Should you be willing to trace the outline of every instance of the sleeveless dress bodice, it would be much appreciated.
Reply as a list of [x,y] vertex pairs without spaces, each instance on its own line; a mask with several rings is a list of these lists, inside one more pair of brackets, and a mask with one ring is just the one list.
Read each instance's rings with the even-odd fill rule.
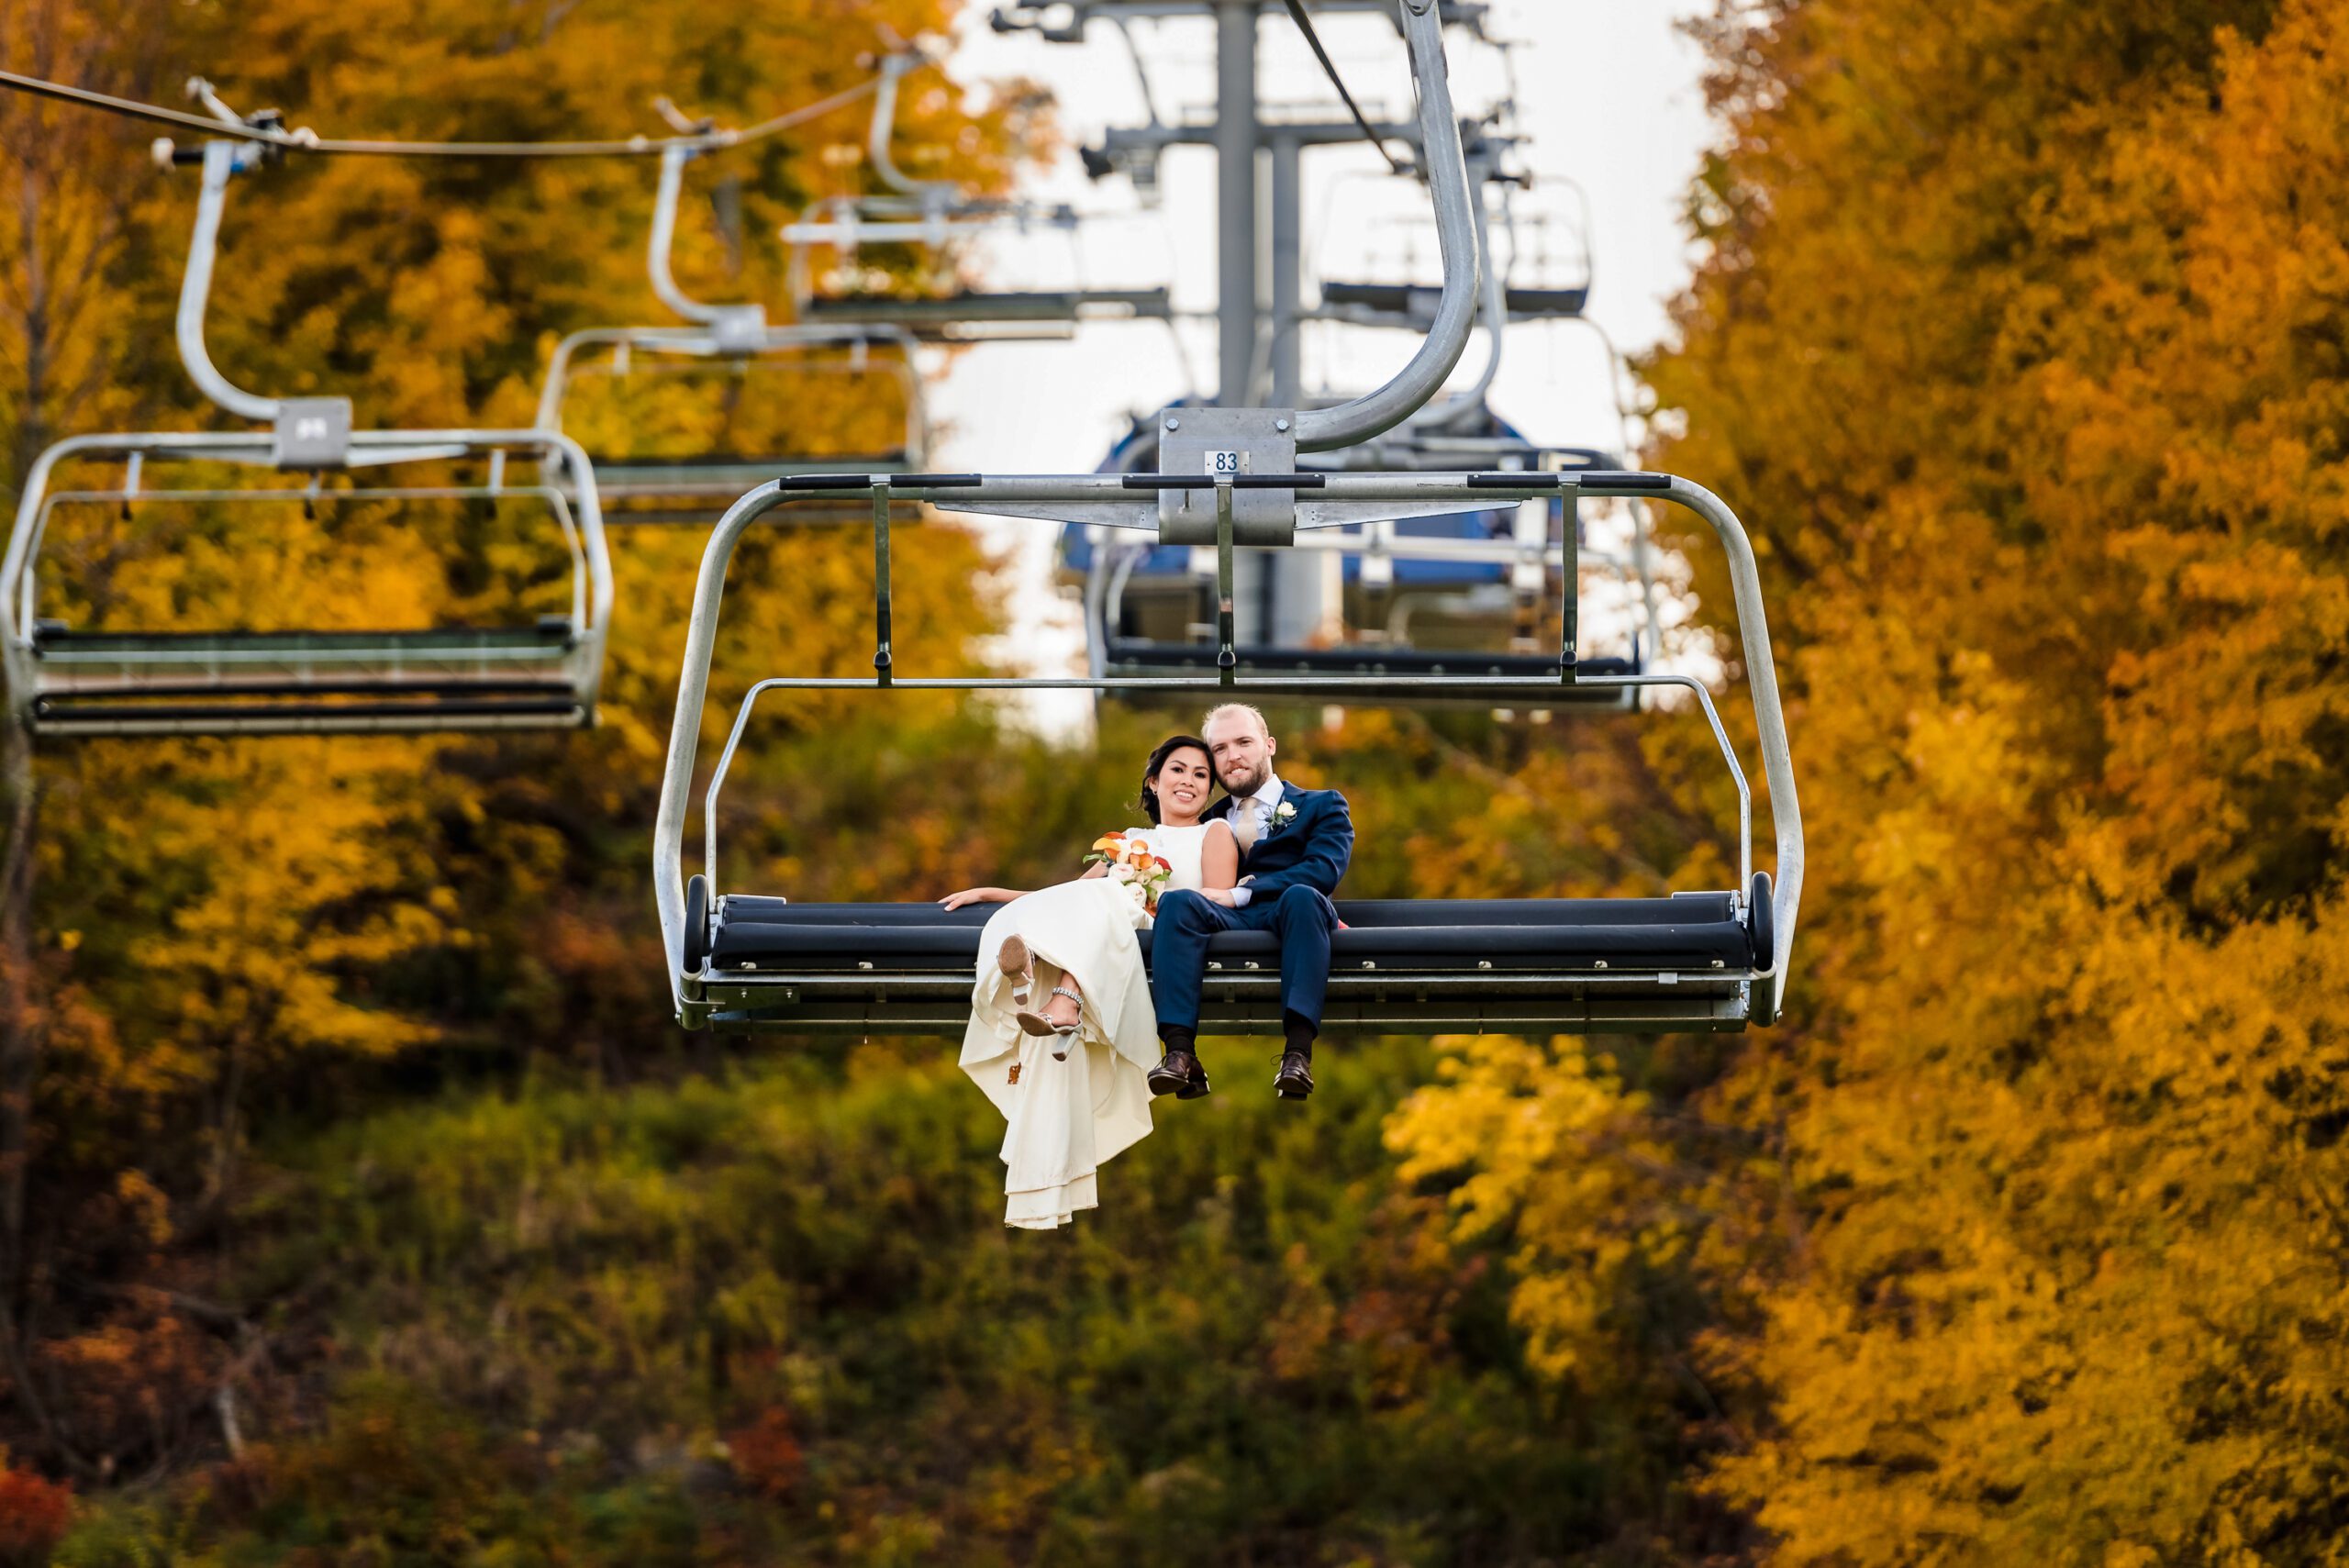
[[[1165,891],[1184,890],[1197,891],[1204,886],[1203,860],[1205,841],[1213,823],[1204,823],[1189,828],[1153,827],[1125,831],[1128,842],[1148,842],[1153,853],[1168,861],[1173,868]],[[1145,929],[1152,923],[1147,916],[1140,922]]]

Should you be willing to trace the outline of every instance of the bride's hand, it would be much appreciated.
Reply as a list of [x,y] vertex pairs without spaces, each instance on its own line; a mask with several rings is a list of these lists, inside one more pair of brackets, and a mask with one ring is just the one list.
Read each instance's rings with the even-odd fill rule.
[[1001,891],[989,886],[962,891],[942,898],[939,902],[944,910],[951,912],[974,904],[1003,901],[995,896]]

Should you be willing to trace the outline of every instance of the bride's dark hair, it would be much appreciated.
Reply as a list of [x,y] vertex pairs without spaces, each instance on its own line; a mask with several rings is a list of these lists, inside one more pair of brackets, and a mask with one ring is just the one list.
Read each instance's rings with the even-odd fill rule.
[[1187,735],[1177,735],[1163,742],[1151,753],[1146,765],[1143,784],[1140,796],[1140,805],[1153,825],[1162,823],[1162,815],[1159,796],[1152,782],[1158,777],[1168,759],[1180,749],[1193,749],[1210,758],[1209,768],[1212,774],[1212,754],[1205,740]]

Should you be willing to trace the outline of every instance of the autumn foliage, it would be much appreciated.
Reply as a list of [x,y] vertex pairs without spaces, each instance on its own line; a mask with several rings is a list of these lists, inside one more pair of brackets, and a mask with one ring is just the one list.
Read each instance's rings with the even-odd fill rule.
[[[1704,28],[1724,139],[1693,206],[1707,257],[1650,380],[1680,430],[1656,458],[1722,492],[1757,526],[1801,769],[1811,874],[1789,1029],[1750,1044],[1685,1110],[1639,1094],[1608,1057],[1478,1046],[1396,1129],[1417,1162],[1476,1171],[1457,1195],[1464,1224],[1511,1226],[1523,1268],[1516,1314],[1550,1365],[1589,1386],[1660,1324],[1657,1271],[1714,1296],[1680,1344],[1736,1418],[1710,1468],[1712,1491],[1752,1510],[1786,1563],[2338,1562],[2349,1398],[2343,1282],[2349,1081],[2349,565],[2343,524],[2349,14],[2324,3],[1927,6],[1898,0],[1725,6]],[[1725,606],[1724,580],[1699,555],[1699,593]]]
[[[1754,528],[1804,798],[1810,870],[1787,1021],[1751,1036],[1332,1043],[1309,1120],[1226,1095],[1118,1162],[1099,1220],[1048,1241],[1001,1235],[992,1110],[926,1045],[736,1052],[667,1028],[645,849],[699,530],[625,530],[603,727],[556,739],[102,742],[14,753],[0,934],[0,1560],[30,1563],[1324,1563],[2338,1564],[2349,1536],[2349,12],[2317,1],[1765,0],[1700,22],[1720,141],[1691,194],[1699,263],[1670,346],[1645,363],[1665,466],[1719,491]],[[277,392],[351,392],[363,424],[529,424],[548,353],[573,328],[662,319],[641,272],[648,164],[290,161],[239,183],[226,229],[211,346],[234,378]],[[876,39],[947,23],[946,0],[654,8],[604,0],[145,8],[46,0],[0,14],[6,66],[156,99],[192,72],[328,132],[545,138],[637,126],[655,93],[737,124],[849,86]],[[1353,895],[1595,895],[1729,884],[1735,800],[1693,714],[1564,722],[1278,710],[1285,775],[1354,797]],[[751,733],[721,817],[723,879],[815,897],[907,897],[1074,870],[1170,717],[1105,710],[1097,751],[1076,756],[942,696],[873,706],[796,695]],[[169,323],[193,190],[103,119],[0,99],[0,460],[12,478],[64,433],[214,424],[171,357]],[[61,513],[51,590],[76,617],[361,625],[533,611],[552,582],[524,510],[229,514],[150,505]],[[894,379],[798,366],[734,379],[597,378],[572,416],[600,450],[880,450],[904,424]],[[709,725],[761,674],[870,670],[870,544],[852,529],[757,529],[733,567]],[[864,178],[857,113],[694,165],[677,266],[692,294],[780,302],[784,217]],[[907,163],[1004,190],[1053,132],[1030,101],[933,77],[908,96]],[[996,612],[975,540],[933,520],[896,580],[902,665],[967,671]],[[1721,657],[1724,714],[1752,755],[1720,561],[1693,535],[1694,652]]]
[[[444,1046],[515,1053],[547,1044],[581,1065],[609,1069],[659,1016],[637,838],[650,817],[698,531],[653,528],[615,539],[618,592],[601,728],[577,737],[456,744],[408,740],[103,742],[12,753],[32,782],[12,789],[0,1162],[0,1320],[7,1435],[48,1464],[93,1482],[169,1458],[274,1351],[191,1259],[231,1239],[252,1131],[318,1085]],[[663,322],[642,271],[652,162],[291,159],[239,179],[232,189],[208,330],[212,354],[232,380],[275,393],[349,393],[363,427],[528,426],[555,338],[580,326]],[[330,134],[533,139],[660,129],[649,102],[666,92],[731,125],[814,101],[863,80],[882,27],[917,35],[947,15],[930,3],[866,7],[854,27],[818,6],[739,17],[615,6],[294,6],[269,13],[34,4],[0,17],[0,52],[11,68],[161,100],[199,67],[241,106],[278,104]],[[551,519],[535,504],[345,506],[61,506],[44,552],[44,610],[97,628],[334,628],[509,622],[561,607],[566,559]],[[11,95],[0,109],[18,222],[5,226],[0,411],[12,479],[48,441],[72,432],[234,424],[203,405],[171,353],[171,320],[193,208],[193,174],[152,167],[141,138],[102,117]],[[775,227],[811,199],[865,175],[827,153],[862,139],[863,106],[696,167],[676,262],[685,286],[710,297],[777,299],[783,261]],[[870,544],[822,528],[763,532],[739,562],[718,700],[775,668],[866,668]],[[893,387],[816,398],[786,374],[734,426],[711,425],[731,389],[725,375],[596,382],[577,422],[618,456],[666,455],[737,437],[748,451],[869,450]],[[994,187],[1045,129],[1026,108],[978,109],[933,76],[908,85],[907,159]],[[941,526],[897,586],[907,624],[971,623],[980,553],[965,534]],[[785,705],[745,762],[746,799],[775,784],[769,768],[827,715]],[[969,667],[958,641],[921,647],[942,672]],[[617,387],[640,419],[616,430],[607,405]]]

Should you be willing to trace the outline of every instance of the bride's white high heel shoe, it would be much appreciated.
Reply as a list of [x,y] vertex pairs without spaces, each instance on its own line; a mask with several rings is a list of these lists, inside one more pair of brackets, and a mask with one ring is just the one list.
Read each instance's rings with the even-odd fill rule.
[[998,968],[1012,984],[1010,995],[1015,1010],[1023,1013],[1028,1009],[1034,979],[1031,956],[1023,940],[1017,934],[1005,939],[998,951]]
[[1065,1060],[1074,1042],[1082,1031],[1083,997],[1078,993],[1055,985],[1051,995],[1057,997],[1064,997],[1077,1004],[1079,1010],[1078,1022],[1065,1026],[1055,1023],[1042,1014],[1023,1009],[1017,1016],[1022,1029],[1030,1035],[1052,1039],[1052,1053],[1056,1060]]

